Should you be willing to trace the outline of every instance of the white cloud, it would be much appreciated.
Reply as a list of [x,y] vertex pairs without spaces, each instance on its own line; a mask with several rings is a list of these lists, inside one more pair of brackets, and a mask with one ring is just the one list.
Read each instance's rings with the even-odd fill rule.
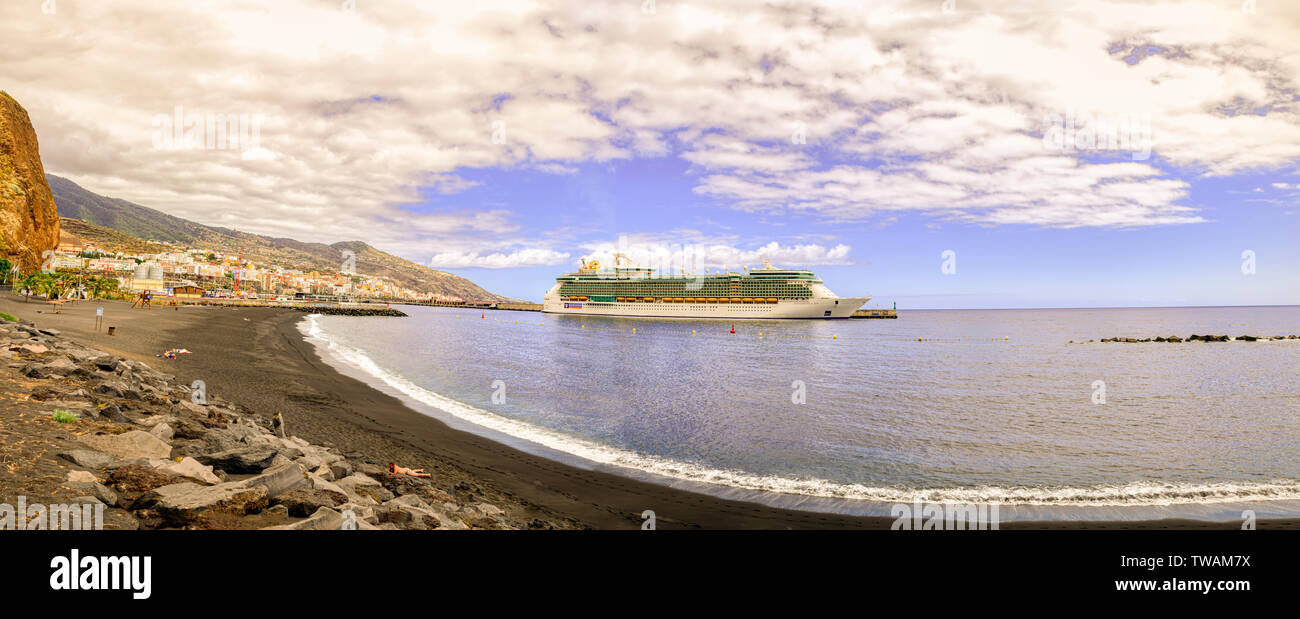
[[[1175,1],[1158,5],[1081,0],[1029,8],[1018,2],[959,3],[950,15],[934,4],[908,1],[791,3],[720,0],[707,6],[664,2],[647,15],[639,2],[536,3],[530,0],[429,5],[413,0],[358,3],[355,14],[318,1],[167,3],[123,0],[60,3],[57,15],[42,15],[36,3],[0,3],[0,83],[30,110],[47,168],[96,190],[210,224],[319,241],[358,238],[423,261],[431,248],[484,261],[500,247],[523,247],[511,204],[485,223],[448,212],[418,213],[398,207],[422,199],[418,187],[431,187],[454,210],[456,194],[476,185],[463,171],[483,167],[571,174],[583,163],[676,155],[694,164],[695,192],[741,210],[803,214],[818,220],[887,219],[907,210],[975,222],[1067,226],[1144,226],[1203,221],[1187,200],[1187,184],[1152,164],[1169,163],[1194,174],[1225,175],[1284,166],[1300,160],[1300,112],[1293,101],[1300,69],[1300,4],[1262,2],[1254,15],[1232,2]],[[1046,151],[1039,140],[1043,117],[1073,109],[1109,119],[1138,113],[1152,118],[1153,160],[1119,165],[1089,157],[1097,153]],[[197,113],[256,114],[266,118],[257,152],[153,149],[151,119],[178,106]],[[1162,50],[1130,65],[1123,58],[1148,44]],[[791,144],[794,128],[806,129],[807,144]]]
[[587,253],[582,256],[582,260],[595,260],[606,266],[614,265],[614,253],[623,253],[638,265],[654,268],[663,273],[702,272],[706,269],[727,269],[738,271],[743,267],[760,267],[764,258],[779,268],[810,267],[824,265],[850,265],[856,262],[850,257],[851,247],[845,244],[831,246],[815,243],[783,245],[773,241],[758,247],[746,248],[737,246],[735,239],[728,237],[710,237],[691,230],[675,230],[661,235],[635,235],[622,237],[616,242],[593,243],[585,246]]
[[508,268],[556,265],[569,262],[570,254],[543,249],[521,249],[506,253],[502,252],[483,254],[476,252],[449,252],[435,254],[428,265],[435,268]]

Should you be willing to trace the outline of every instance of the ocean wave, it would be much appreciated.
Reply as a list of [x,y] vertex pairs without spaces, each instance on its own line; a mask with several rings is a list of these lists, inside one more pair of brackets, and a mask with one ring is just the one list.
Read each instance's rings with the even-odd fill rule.
[[709,468],[675,460],[615,448],[504,417],[433,392],[379,366],[365,352],[337,341],[320,327],[317,315],[309,315],[299,325],[300,331],[340,359],[412,399],[477,426],[597,464],[682,481],[750,491],[819,498],[890,503],[990,503],[1056,506],[1155,506],[1263,501],[1300,500],[1300,480],[1278,480],[1259,482],[1180,483],[1151,481],[1081,487],[1009,487],[987,486],[938,488],[914,488],[849,484],[809,478],[800,479]]

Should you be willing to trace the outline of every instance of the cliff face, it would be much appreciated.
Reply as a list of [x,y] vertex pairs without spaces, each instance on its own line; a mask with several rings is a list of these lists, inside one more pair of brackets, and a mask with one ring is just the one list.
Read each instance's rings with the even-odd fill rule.
[[59,220],[51,191],[47,183],[39,153],[37,138],[26,111],[7,93],[0,91],[0,255],[19,265],[24,274],[41,268],[43,252],[57,247],[59,232]]

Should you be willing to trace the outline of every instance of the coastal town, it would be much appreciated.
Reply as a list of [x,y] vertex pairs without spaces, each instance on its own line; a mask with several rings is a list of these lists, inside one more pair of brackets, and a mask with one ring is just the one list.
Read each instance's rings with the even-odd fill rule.
[[43,268],[32,273],[20,273],[14,264],[7,269],[16,289],[57,298],[136,298],[143,292],[159,301],[193,299],[234,299],[271,301],[309,297],[313,299],[423,303],[457,303],[465,301],[459,297],[408,289],[385,277],[359,274],[346,255],[336,271],[302,270],[278,264],[258,263],[245,259],[242,253],[213,248],[191,247],[168,241],[150,240],[148,244],[163,250],[154,252],[131,252],[97,247],[91,243],[62,230],[56,249],[46,252]]

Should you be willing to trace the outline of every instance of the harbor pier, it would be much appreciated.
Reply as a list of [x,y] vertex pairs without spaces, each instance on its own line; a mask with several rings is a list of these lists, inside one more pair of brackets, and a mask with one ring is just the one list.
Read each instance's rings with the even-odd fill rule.
[[896,309],[859,309],[852,314],[849,318],[858,319],[898,319],[898,314]]

